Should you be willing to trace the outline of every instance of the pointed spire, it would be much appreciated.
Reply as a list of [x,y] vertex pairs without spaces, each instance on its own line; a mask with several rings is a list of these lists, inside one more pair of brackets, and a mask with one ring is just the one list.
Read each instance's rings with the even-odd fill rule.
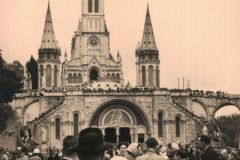
[[118,62],[121,63],[122,61],[122,59],[119,51],[118,49],[117,58]]
[[48,0],[48,5],[45,21],[43,36],[42,35],[41,49],[46,49],[48,48],[55,49],[59,48],[57,46],[57,41],[55,39],[54,29],[53,26],[51,12],[50,7],[50,3]]
[[47,12],[46,16],[45,23],[52,23],[52,20],[50,7],[50,3],[48,0],[48,5]]
[[149,10],[149,6],[147,3],[147,9],[145,21],[144,30],[142,40],[141,49],[144,50],[157,50],[157,49],[154,36],[152,24]]
[[67,61],[67,51],[65,49],[65,52],[64,57],[66,63]]

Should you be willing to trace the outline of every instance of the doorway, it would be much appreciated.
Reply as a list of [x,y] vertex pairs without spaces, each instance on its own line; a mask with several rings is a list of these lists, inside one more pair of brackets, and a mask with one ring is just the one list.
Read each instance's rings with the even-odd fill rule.
[[122,128],[120,128],[119,131],[120,135],[119,133],[119,142],[128,142],[130,145],[131,142],[130,129],[126,127]]
[[105,135],[104,139],[106,142],[113,143],[117,143],[116,129],[114,128],[106,128],[105,131]]

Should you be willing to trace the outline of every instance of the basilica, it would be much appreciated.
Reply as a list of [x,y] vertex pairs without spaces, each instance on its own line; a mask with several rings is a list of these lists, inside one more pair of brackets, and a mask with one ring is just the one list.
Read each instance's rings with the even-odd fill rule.
[[[78,135],[79,131],[87,127],[97,127],[101,129],[105,137],[105,140],[112,143],[127,142],[144,142],[148,137],[152,136],[157,138],[165,144],[171,142],[179,142],[188,143],[198,137],[201,133],[203,125],[202,119],[211,119],[210,109],[204,107],[204,104],[198,99],[192,99],[188,90],[171,90],[160,88],[160,61],[159,52],[155,40],[153,26],[151,19],[149,6],[147,6],[144,28],[141,42],[138,46],[135,51],[136,82],[137,86],[124,85],[124,80],[121,55],[118,53],[115,60],[110,52],[110,35],[105,21],[104,4],[104,0],[82,0],[82,15],[77,29],[74,33],[71,46],[71,57],[68,61],[66,53],[62,54],[60,47],[57,43],[55,36],[51,14],[50,3],[48,6],[47,11],[41,44],[38,54],[38,84],[40,88],[38,92],[25,95],[20,95],[11,103],[17,114],[21,125],[18,125],[18,133],[23,128],[30,130],[32,138],[40,147],[43,152],[46,148],[55,146],[61,148],[64,137],[68,135]],[[24,138],[20,138],[19,143],[24,144]],[[64,61],[60,62],[61,55],[64,55]],[[194,108],[197,102],[198,107]]]

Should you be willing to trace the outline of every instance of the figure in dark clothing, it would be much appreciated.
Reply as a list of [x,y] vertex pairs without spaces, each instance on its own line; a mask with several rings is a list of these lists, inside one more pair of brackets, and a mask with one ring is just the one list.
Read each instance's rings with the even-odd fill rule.
[[219,156],[216,150],[213,149],[210,144],[211,144],[211,139],[210,137],[206,135],[202,135],[200,139],[199,149],[203,152],[202,157],[201,155],[201,160],[220,160]]

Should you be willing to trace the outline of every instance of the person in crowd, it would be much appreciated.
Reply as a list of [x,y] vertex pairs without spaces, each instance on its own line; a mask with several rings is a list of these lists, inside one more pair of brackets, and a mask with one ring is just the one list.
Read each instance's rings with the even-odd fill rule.
[[174,153],[174,157],[173,160],[189,160],[187,154],[187,152],[185,150],[181,149],[180,150],[176,150]]
[[78,160],[78,158],[77,153],[70,150],[71,147],[77,145],[78,140],[77,136],[68,136],[64,138],[63,143],[63,151],[62,149],[63,155],[63,160]]
[[172,142],[173,143],[169,143],[168,146],[167,151],[167,155],[169,159],[170,160],[172,160],[174,156],[174,152],[179,149],[177,144]]
[[127,152],[127,150],[128,144],[124,142],[120,142],[122,143],[119,143],[118,147],[119,151],[119,156],[125,157],[125,156]]
[[119,156],[115,156],[110,159],[112,160],[129,160],[124,157],[120,156]]
[[156,154],[156,151],[158,146],[158,142],[155,138],[151,137],[152,138],[147,139],[146,144],[148,149],[147,150],[146,154],[143,155],[139,157],[137,157],[137,160],[166,160],[161,156]]
[[139,154],[139,143],[132,143],[128,146],[127,150],[127,154],[126,152],[125,158],[127,158],[129,160],[136,160],[136,159]]
[[29,159],[27,153],[27,148],[21,148],[21,150],[18,160],[28,160]]
[[28,160],[41,160],[40,155],[39,157],[40,153],[40,150],[37,148],[36,147],[33,151],[33,156],[29,158],[31,159]]
[[8,160],[8,156],[5,154],[3,154],[1,158],[1,160]]
[[220,159],[216,150],[213,149],[210,144],[211,144],[211,138],[209,136],[203,135],[202,135],[200,139],[199,149],[203,152],[201,158],[201,160],[220,160]]
[[104,141],[103,135],[101,130],[97,128],[86,128],[79,133],[78,141],[78,145],[72,147],[70,150],[77,152],[77,154],[80,160],[103,160],[105,151],[108,150],[112,149],[114,147],[110,144],[105,142]]

